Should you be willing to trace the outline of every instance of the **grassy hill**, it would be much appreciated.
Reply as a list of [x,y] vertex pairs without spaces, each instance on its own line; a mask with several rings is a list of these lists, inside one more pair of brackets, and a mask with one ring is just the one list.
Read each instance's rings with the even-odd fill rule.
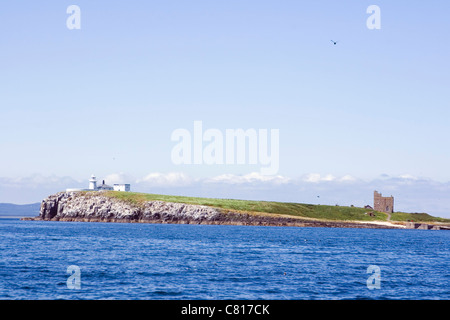
[[[153,201],[158,200],[162,201],[192,204],[209,206],[231,211],[251,213],[251,214],[266,213],[301,217],[305,218],[348,221],[387,221],[388,215],[384,213],[373,211],[373,217],[365,213],[372,211],[364,208],[340,206],[318,205],[282,202],[223,199],[203,198],[152,194],[129,192],[124,192],[108,191],[105,195],[138,205],[148,201]],[[420,214],[400,213],[401,212],[392,214],[391,220],[396,221],[405,221],[409,220],[420,221],[429,221],[450,222],[450,219],[446,219],[433,217],[427,214]]]
[[404,221],[425,222],[437,222],[450,223],[450,219],[441,218],[432,216],[426,213],[412,213],[398,212],[394,212],[391,216],[391,221]]

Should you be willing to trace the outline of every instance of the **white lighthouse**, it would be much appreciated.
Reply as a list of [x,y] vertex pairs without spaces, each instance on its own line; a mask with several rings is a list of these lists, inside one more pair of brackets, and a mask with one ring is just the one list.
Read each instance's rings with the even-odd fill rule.
[[93,173],[89,181],[89,190],[97,190],[97,182],[96,178],[94,174]]

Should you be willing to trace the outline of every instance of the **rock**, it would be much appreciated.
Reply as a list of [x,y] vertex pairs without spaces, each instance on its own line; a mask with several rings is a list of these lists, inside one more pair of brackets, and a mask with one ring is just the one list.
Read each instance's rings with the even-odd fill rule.
[[170,222],[187,221],[195,223],[201,223],[205,221],[214,221],[221,218],[222,214],[218,209],[206,206],[158,201],[151,201],[147,202],[142,206],[133,205],[115,198],[109,197],[104,195],[100,192],[93,193],[73,192],[62,192],[51,196],[42,201],[39,217],[34,218],[38,220],[71,221],[111,221],[118,222],[122,221],[135,222]]

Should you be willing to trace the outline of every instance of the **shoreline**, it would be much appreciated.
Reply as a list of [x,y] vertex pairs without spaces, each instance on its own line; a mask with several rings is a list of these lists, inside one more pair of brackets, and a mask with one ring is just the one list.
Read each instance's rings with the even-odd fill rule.
[[285,227],[315,227],[338,228],[376,229],[406,229],[406,226],[402,225],[397,225],[390,223],[379,223],[360,221],[342,221],[320,220],[312,220],[314,219],[303,220],[296,218],[292,219],[300,221],[285,221],[286,218],[277,219],[274,221],[267,220],[241,221],[203,221],[181,220],[159,220],[139,219],[135,220],[129,219],[121,219],[111,218],[107,219],[97,218],[83,218],[77,217],[69,218],[43,219],[39,217],[32,218],[28,217],[20,218],[23,221],[42,221],[65,222],[88,222],[111,223],[137,223],[160,224],[180,224],[203,225],[223,225],[246,226],[262,226]]
[[250,226],[292,227],[340,228],[373,229],[408,230],[450,230],[450,226],[446,225],[432,224],[419,224],[426,227],[413,228],[409,227],[403,222],[399,221],[394,223],[387,221],[343,221],[307,219],[303,220],[300,218],[288,218],[288,222],[284,217],[268,219],[248,221],[230,220],[203,221],[185,220],[168,220],[142,219],[92,218],[87,218],[73,217],[67,218],[45,219],[38,217],[5,217],[2,219],[12,219],[24,221],[41,221],[64,222],[123,223],[169,224],[211,225]]
[[369,222],[363,221],[354,221],[357,223],[361,223],[363,224],[367,223],[374,224],[378,225],[391,226],[398,229],[407,229],[407,226],[402,223],[403,224],[395,223],[388,221],[373,221]]

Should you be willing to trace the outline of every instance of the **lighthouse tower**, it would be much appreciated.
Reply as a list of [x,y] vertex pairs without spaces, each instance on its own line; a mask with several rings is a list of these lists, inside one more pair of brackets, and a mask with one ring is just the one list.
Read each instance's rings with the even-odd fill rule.
[[94,174],[93,173],[89,181],[89,190],[97,190],[97,182],[96,178]]

